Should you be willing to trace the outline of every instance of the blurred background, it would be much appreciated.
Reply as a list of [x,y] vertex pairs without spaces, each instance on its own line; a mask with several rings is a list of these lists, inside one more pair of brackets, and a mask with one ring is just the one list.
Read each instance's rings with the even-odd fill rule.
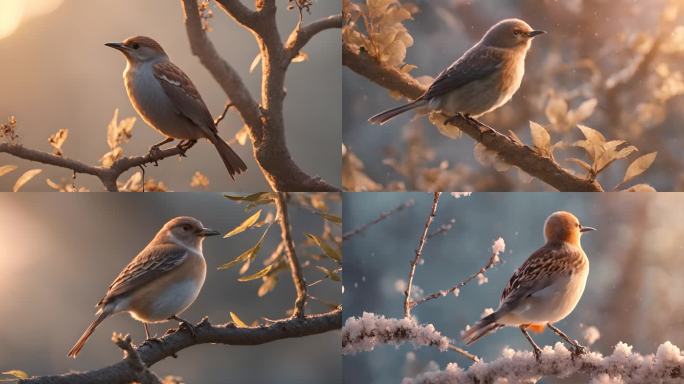
[[[110,365],[120,360],[123,352],[110,341],[112,332],[130,333],[136,343],[146,338],[142,325],[126,314],[114,315],[99,326],[76,360],[67,358],[66,353],[93,318],[96,303],[119,272],[151,239],[165,222],[178,215],[191,215],[201,220],[205,226],[227,233],[251,215],[240,205],[218,194],[181,193],[149,195],[127,194],[81,194],[21,194],[0,194],[0,222],[3,250],[0,256],[0,346],[0,370],[21,369],[32,375],[60,374],[72,370],[85,371]],[[340,341],[338,331],[309,337],[287,339],[256,346],[198,345],[180,352],[178,359],[168,358],[153,366],[153,370],[162,377],[168,375],[180,376],[189,383],[341,383]],[[226,239],[220,237],[207,239],[203,245],[208,267],[207,279],[198,300],[181,316],[195,324],[206,315],[214,325],[230,321],[229,312],[234,312],[248,324],[263,317],[274,319],[284,318],[294,302],[294,289],[287,269],[279,275],[280,280],[274,291],[260,298],[256,295],[262,279],[249,282],[237,282],[239,268],[218,271],[216,267],[233,259],[256,243],[264,228],[257,228]],[[292,203],[289,210],[298,254],[302,263],[310,260],[311,249],[301,246],[305,232],[320,233],[323,223],[321,217]],[[271,229],[249,273],[257,271],[279,242],[280,234],[277,224]],[[340,303],[340,285],[325,281],[310,288],[310,294],[331,302]],[[307,313],[326,313],[330,308],[309,299]],[[304,269],[305,279],[310,282],[321,278],[322,273],[311,266]],[[151,326],[150,331],[160,335],[178,324],[169,322]],[[339,215],[339,203],[329,202],[330,213]],[[263,215],[276,209],[265,205]]]
[[[121,54],[102,45],[107,42],[120,41],[132,35],[148,35],[159,41],[174,62],[190,76],[214,116],[219,116],[226,103],[227,97],[208,72],[191,53],[185,29],[181,2],[162,0],[123,0],[114,2],[81,0],[1,0],[0,5],[0,81],[3,87],[0,96],[0,122],[5,123],[10,115],[16,116],[21,143],[27,147],[49,151],[48,137],[62,128],[69,128],[69,136],[63,148],[66,156],[97,165],[103,154],[109,151],[106,138],[107,125],[118,107],[120,117],[137,116],[127,97],[122,80],[125,61]],[[304,48],[310,59],[290,67],[286,84],[288,93],[285,108],[287,143],[293,158],[305,172],[322,177],[332,184],[338,184],[340,171],[341,93],[339,30],[329,30],[318,35]],[[246,146],[232,145],[249,166],[249,171],[235,182],[230,181],[214,148],[204,140],[193,148],[184,159],[171,158],[161,162],[159,167],[148,167],[147,176],[164,182],[168,188],[178,191],[189,190],[193,173],[199,170],[210,179],[209,190],[253,191],[266,189],[267,185],[252,155],[249,139]],[[209,35],[218,50],[238,72],[254,97],[260,99],[260,67],[250,74],[249,67],[258,52],[254,37],[210,1],[214,16],[210,21],[212,31]],[[72,177],[69,171],[21,161],[0,153],[0,164],[20,164],[20,172],[31,168],[43,168],[45,172],[24,187],[25,191],[51,190],[45,183],[46,176],[57,182]],[[131,141],[123,147],[126,155],[142,155],[163,138],[138,118]],[[341,4],[335,1],[318,1],[304,17],[309,21],[340,12]],[[298,21],[298,11],[287,11],[287,2],[283,0],[279,2],[279,26],[284,39]],[[224,140],[232,140],[243,124],[233,109],[218,128]],[[99,180],[81,175],[76,185],[102,190]],[[0,178],[0,190],[10,190],[19,173]]]
[[[684,52],[684,0],[653,0],[643,1],[621,0],[522,0],[510,1],[488,0],[402,0],[401,4],[415,11],[414,18],[403,23],[415,42],[408,48],[405,63],[417,66],[410,75],[428,83],[426,76],[434,77],[478,41],[487,29],[501,19],[515,17],[525,19],[532,27],[550,32],[535,39],[526,62],[526,74],[520,90],[507,105],[483,117],[482,121],[504,133],[513,132],[530,145],[529,121],[535,121],[550,130],[552,143],[565,142],[554,153],[561,166],[583,175],[585,171],[567,158],[586,159],[586,154],[570,145],[584,137],[576,127],[579,122],[598,130],[609,140],[623,140],[641,150],[629,159],[657,150],[658,156],[652,167],[635,181],[650,184],[662,192],[684,189],[684,159],[681,154],[684,86],[681,64]],[[345,68],[343,72],[344,143],[365,167],[363,171],[372,181],[357,176],[356,187],[367,190],[427,190],[544,191],[550,187],[514,170],[498,172],[503,166],[478,162],[472,138],[465,136],[457,140],[446,139],[424,117],[411,122],[412,114],[407,114],[382,127],[371,126],[367,121],[368,117],[403,102],[392,98],[388,91]],[[620,182],[630,161],[621,160],[612,165],[598,177],[608,190]],[[351,168],[360,169],[360,165],[345,161],[345,171],[352,175]]]
[[[497,307],[502,290],[517,267],[544,242],[542,228],[547,215],[559,210],[567,210],[577,215],[583,225],[593,226],[599,229],[583,236],[582,245],[590,260],[591,268],[586,289],[580,302],[572,314],[556,325],[585,345],[590,344],[584,336],[589,327],[596,327],[599,337],[590,348],[605,355],[612,353],[614,344],[622,341],[634,346],[634,351],[643,354],[654,353],[658,345],[668,340],[681,347],[684,343],[684,303],[681,293],[684,283],[680,277],[684,272],[681,261],[683,224],[678,215],[684,208],[684,197],[678,194],[475,193],[470,197],[457,199],[443,193],[431,232],[454,220],[453,227],[447,234],[432,238],[424,247],[424,263],[417,267],[414,282],[425,295],[452,287],[484,266],[490,256],[493,241],[502,236],[506,244],[503,263],[486,273],[489,282],[480,286],[476,280],[460,290],[459,296],[450,295],[421,304],[412,311],[420,323],[431,323],[444,335],[457,341],[456,345],[461,347],[460,333],[466,326],[478,320],[485,309]],[[409,265],[432,203],[432,193],[354,193],[344,195],[344,233],[374,219],[381,213],[413,198],[416,204],[344,242],[344,318],[361,315],[365,311],[397,318],[403,317],[403,292],[396,287],[407,280]],[[362,383],[393,384],[427,369],[444,368],[451,361],[465,368],[472,363],[455,352],[441,352],[431,347],[416,349],[404,344],[399,348],[381,346],[372,351],[343,357],[345,383]],[[505,346],[525,350],[532,350],[518,329],[504,328],[480,340],[466,349],[488,361],[496,360]],[[559,339],[549,331],[531,336],[541,345],[554,345]],[[543,383],[587,383],[587,378],[573,377],[566,380],[544,380]]]

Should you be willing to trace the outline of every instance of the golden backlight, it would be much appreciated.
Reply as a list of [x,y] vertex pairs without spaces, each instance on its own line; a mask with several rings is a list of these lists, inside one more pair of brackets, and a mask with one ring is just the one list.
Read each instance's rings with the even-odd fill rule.
[[47,14],[57,9],[63,2],[63,0],[0,0],[0,40],[9,36],[18,29],[22,22],[25,22],[31,18]]

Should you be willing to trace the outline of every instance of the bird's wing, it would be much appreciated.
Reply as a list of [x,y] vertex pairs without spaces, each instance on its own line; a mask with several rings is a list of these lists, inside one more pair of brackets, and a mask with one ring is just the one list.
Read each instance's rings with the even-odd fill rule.
[[191,80],[181,69],[171,62],[165,61],[154,65],[154,75],[160,83],[164,91],[169,98],[179,114],[190,120],[202,129],[207,129],[214,133],[217,132],[212,115]]
[[582,255],[580,250],[567,246],[546,245],[533,253],[515,272],[504,289],[501,298],[501,307],[509,306],[513,307],[523,299],[531,296],[549,286],[558,278],[572,270],[571,265],[579,260],[582,260]]
[[125,267],[110,285],[106,294],[97,305],[100,306],[106,304],[115,298],[123,294],[130,292],[163,275],[181,265],[188,255],[188,251],[180,246],[173,244],[164,244],[160,245],[150,246],[144,249]]
[[440,97],[471,82],[487,77],[494,73],[503,66],[504,60],[504,54],[501,50],[493,48],[482,48],[475,46],[467,52],[450,66],[441,72],[420,99],[430,100],[437,97]]

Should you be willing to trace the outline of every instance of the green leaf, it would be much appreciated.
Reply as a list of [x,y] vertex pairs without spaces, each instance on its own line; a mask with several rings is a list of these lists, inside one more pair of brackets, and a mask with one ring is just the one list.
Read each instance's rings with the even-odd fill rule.
[[246,328],[249,326],[241,320],[234,312],[230,312],[230,316],[232,320],[238,328]]
[[27,379],[30,377],[29,376],[26,372],[19,370],[9,370],[11,371],[8,371],[0,372],[5,375],[10,375],[15,377],[19,379]]
[[240,282],[245,282],[261,278],[269,274],[269,273],[273,267],[273,265],[271,264],[259,271],[251,275],[243,277],[238,278],[239,283]]
[[323,272],[326,276],[328,278],[332,280],[337,282],[341,281],[341,278],[337,272],[333,270],[331,270],[322,266],[316,266],[316,268],[317,268]]
[[261,239],[255,246],[251,248],[244,252],[233,260],[229,262],[218,267],[217,269],[222,270],[228,269],[240,263],[249,261],[254,258],[261,248],[262,243]]
[[318,247],[322,249],[325,255],[339,263],[341,260],[341,256],[338,251],[329,246],[325,241],[318,237],[314,235],[309,233],[304,234],[315,243]]
[[259,210],[254,214],[241,223],[241,224],[226,234],[223,238],[228,238],[243,232],[253,226],[257,222],[260,217],[262,210]]

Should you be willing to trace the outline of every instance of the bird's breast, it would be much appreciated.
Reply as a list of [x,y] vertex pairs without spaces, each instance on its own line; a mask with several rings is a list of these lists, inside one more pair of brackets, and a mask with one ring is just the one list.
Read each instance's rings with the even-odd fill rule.
[[125,87],[130,100],[135,110],[148,125],[159,131],[166,136],[177,139],[198,139],[202,137],[201,132],[192,122],[181,115],[173,104],[156,77],[151,65],[143,64],[136,67],[129,65],[124,73]]

